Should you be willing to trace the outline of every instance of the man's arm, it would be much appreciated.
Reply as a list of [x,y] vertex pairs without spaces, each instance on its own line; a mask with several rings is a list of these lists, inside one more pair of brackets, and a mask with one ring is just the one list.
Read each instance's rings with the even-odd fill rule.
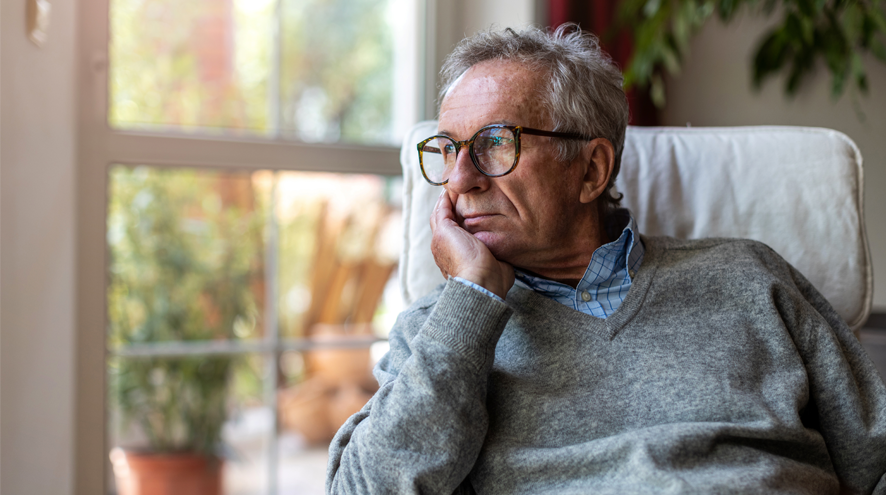
[[[433,233],[432,248],[437,265],[449,280],[435,304],[403,313],[391,333],[390,350],[374,371],[381,387],[360,413],[350,418],[333,439],[327,473],[327,492],[451,493],[458,488],[472,468],[484,441],[488,424],[486,401],[488,375],[494,359],[495,346],[512,312],[502,300],[514,282],[513,268],[495,258],[484,244],[458,225],[448,193],[443,191],[430,220]],[[497,296],[493,297],[450,277],[457,277]]]
[[[852,332],[821,294],[797,271],[791,267],[791,275],[804,300],[786,295],[777,298],[778,308],[804,361],[809,385],[810,403],[804,411],[804,423],[809,423],[819,431],[824,439],[841,486],[848,493],[870,493],[886,495],[886,385]],[[807,310],[810,303],[815,311]]]
[[488,422],[485,404],[488,374],[493,361],[495,346],[511,313],[507,305],[460,283],[449,280],[433,307],[420,307],[401,315],[390,336],[391,349],[375,369],[381,388],[360,413],[350,418],[339,431],[331,444],[326,489],[330,493],[452,493],[470,472],[485,438]]

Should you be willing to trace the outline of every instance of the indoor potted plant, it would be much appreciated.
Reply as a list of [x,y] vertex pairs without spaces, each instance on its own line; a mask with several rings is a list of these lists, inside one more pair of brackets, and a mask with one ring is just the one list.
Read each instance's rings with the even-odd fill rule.
[[114,449],[111,455],[120,494],[221,493],[221,431],[227,417],[229,385],[235,358],[231,356],[191,356],[181,351],[163,357],[151,352],[133,353],[133,349],[150,349],[158,343],[224,340],[242,336],[244,326],[255,329],[262,290],[261,220],[248,177],[180,171],[117,167],[112,172],[108,233],[111,257],[108,302],[110,343],[118,352],[109,362],[109,393],[113,409],[123,425],[145,439],[137,444]]

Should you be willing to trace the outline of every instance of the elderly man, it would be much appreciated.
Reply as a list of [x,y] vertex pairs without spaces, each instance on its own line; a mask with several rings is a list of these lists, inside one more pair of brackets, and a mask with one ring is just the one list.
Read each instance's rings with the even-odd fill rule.
[[348,420],[331,444],[327,491],[339,493],[886,493],[886,387],[845,324],[806,279],[766,246],[752,241],[717,239],[690,241],[642,236],[609,192],[618,170],[628,116],[621,75],[591,37],[569,28],[550,33],[532,30],[482,33],[459,44],[445,64],[438,134],[418,144],[423,172],[428,181],[443,187],[431,220],[433,257],[449,281],[402,313],[390,336],[390,351],[374,369],[381,388],[363,410]]

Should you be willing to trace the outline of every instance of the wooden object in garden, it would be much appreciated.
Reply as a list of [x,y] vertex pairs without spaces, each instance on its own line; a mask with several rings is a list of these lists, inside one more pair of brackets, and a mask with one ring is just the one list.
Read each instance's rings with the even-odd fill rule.
[[[371,341],[373,337],[371,323],[385,286],[396,267],[396,260],[387,260],[377,252],[378,236],[393,209],[383,204],[365,205],[345,217],[334,217],[325,207],[318,226],[315,256],[311,277],[311,303],[304,322],[306,337],[319,343]],[[368,346],[343,349],[315,349],[304,353],[306,381],[279,392],[281,426],[285,429],[299,431],[310,444],[328,442],[347,418],[358,411],[378,388],[371,374],[371,361]]]

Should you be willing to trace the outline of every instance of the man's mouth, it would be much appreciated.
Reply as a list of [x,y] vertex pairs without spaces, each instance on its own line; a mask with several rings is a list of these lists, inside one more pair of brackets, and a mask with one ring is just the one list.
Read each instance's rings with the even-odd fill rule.
[[480,226],[497,215],[493,213],[470,213],[463,216],[463,221],[465,229],[469,231]]

